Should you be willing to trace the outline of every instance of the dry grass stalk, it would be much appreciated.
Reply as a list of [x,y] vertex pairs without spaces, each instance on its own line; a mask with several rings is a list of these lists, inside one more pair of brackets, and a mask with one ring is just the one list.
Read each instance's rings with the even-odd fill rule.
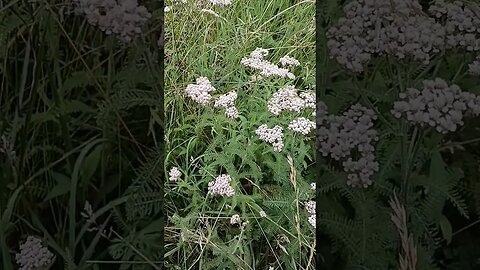
[[412,235],[408,233],[407,221],[407,217],[405,209],[403,205],[402,206],[394,194],[394,198],[390,200],[390,206],[393,210],[391,217],[392,222],[394,223],[400,235],[403,250],[403,254],[399,253],[399,258],[400,270],[415,270],[417,261],[417,253],[415,243]]

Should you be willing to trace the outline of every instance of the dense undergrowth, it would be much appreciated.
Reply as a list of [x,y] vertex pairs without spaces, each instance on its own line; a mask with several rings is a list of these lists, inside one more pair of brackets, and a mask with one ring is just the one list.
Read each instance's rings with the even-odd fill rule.
[[[161,1],[140,1],[138,9],[136,1],[123,1],[122,7],[115,1],[94,1],[62,1],[58,0],[20,1],[0,1],[0,216],[0,270],[21,269],[53,269],[160,269],[163,248],[162,177],[161,121],[163,100],[161,95],[162,61],[159,45],[163,5]],[[132,14],[129,21],[121,17],[123,13]],[[88,14],[85,4],[94,12]]]

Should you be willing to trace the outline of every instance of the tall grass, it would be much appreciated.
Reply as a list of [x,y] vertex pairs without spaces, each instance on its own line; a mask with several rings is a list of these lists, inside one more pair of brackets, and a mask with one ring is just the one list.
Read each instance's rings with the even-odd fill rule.
[[[161,247],[153,243],[162,237],[162,230],[152,230],[150,226],[157,225],[162,213],[158,211],[143,215],[135,220],[127,218],[135,196],[134,186],[150,181],[140,174],[153,150],[160,146],[161,132],[158,117],[161,105],[160,76],[160,55],[157,43],[160,34],[162,1],[140,1],[152,14],[143,36],[129,44],[120,43],[115,36],[107,36],[95,26],[89,25],[83,16],[69,13],[72,1],[42,0],[38,1],[0,1],[0,132],[13,147],[0,153],[0,230],[1,270],[18,269],[14,259],[20,243],[28,234],[40,237],[57,258],[50,269],[153,269],[159,269]],[[87,201],[92,207],[95,223],[88,223],[83,213]],[[159,184],[156,193],[160,192]]]

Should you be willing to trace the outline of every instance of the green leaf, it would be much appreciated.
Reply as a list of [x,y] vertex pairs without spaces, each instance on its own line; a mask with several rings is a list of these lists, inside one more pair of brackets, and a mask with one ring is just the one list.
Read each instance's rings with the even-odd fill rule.
[[442,157],[439,151],[438,150],[434,150],[432,154],[432,156],[430,166],[430,177],[432,181],[440,182],[444,183],[448,175],[445,169],[445,165],[443,161]]
[[101,155],[103,148],[103,144],[100,144],[88,155],[86,157],[82,167],[81,176],[82,180],[82,184],[84,187],[89,180],[90,180],[97,169],[100,161]]
[[52,176],[56,182],[56,184],[44,198],[44,202],[50,200],[54,198],[68,193],[69,192],[70,178],[60,173],[54,172],[53,171]]
[[69,213],[69,250],[72,256],[75,257],[75,240],[76,234],[75,229],[77,224],[76,221],[76,210],[77,188],[78,180],[80,172],[80,169],[87,155],[91,148],[92,148],[97,144],[105,141],[105,139],[95,139],[85,146],[85,147],[81,152],[75,163],[70,184],[70,193],[68,215]]
[[440,227],[444,238],[447,242],[447,244],[450,244],[453,236],[452,228],[451,224],[445,215],[442,215],[440,219]]

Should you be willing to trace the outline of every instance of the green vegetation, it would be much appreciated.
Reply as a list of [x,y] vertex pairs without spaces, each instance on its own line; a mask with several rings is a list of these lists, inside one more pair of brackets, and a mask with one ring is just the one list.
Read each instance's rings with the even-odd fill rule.
[[[307,136],[296,134],[287,128],[290,121],[301,116],[313,120],[313,108],[294,112],[283,112],[276,116],[267,110],[267,104],[272,95],[288,84],[302,92],[315,84],[315,3],[311,1],[265,1],[243,0],[221,7],[189,0],[187,4],[166,2],[170,10],[165,15],[166,34],[165,39],[165,178],[169,178],[168,172],[175,166],[181,172],[181,176],[165,184],[165,207],[168,217],[165,233],[165,269],[315,269],[314,255],[315,243],[314,229],[308,222],[309,215],[304,205],[315,197],[309,183],[315,182],[314,149],[313,131]],[[286,54],[297,59],[301,65],[290,70],[296,76],[295,80],[273,76],[252,82],[250,77],[259,73],[241,64],[241,59],[248,56],[257,48],[269,49],[264,59],[276,64]],[[185,92],[189,84],[195,84],[198,77],[206,77],[216,89],[209,104],[202,106],[191,99]],[[283,151],[275,152],[270,144],[260,140],[255,131],[264,124],[271,128],[276,125],[283,126]],[[208,184],[221,174],[229,174],[235,194],[230,197],[208,195]],[[219,97],[232,91],[236,92],[235,106],[239,113],[239,118],[230,118],[224,114],[224,108],[213,106]],[[211,9],[215,14],[206,12],[201,9]],[[238,216],[240,223],[235,222]]]
[[0,199],[0,270],[19,269],[16,256],[23,241],[30,235],[38,237],[55,256],[55,262],[40,269],[160,269],[163,252],[162,175],[161,120],[162,97],[161,92],[162,64],[158,45],[163,11],[163,1],[140,1],[152,15],[142,29],[142,34],[129,43],[122,43],[115,34],[107,35],[97,27],[89,24],[83,15],[71,13],[73,2],[56,0],[22,1],[0,1]]

